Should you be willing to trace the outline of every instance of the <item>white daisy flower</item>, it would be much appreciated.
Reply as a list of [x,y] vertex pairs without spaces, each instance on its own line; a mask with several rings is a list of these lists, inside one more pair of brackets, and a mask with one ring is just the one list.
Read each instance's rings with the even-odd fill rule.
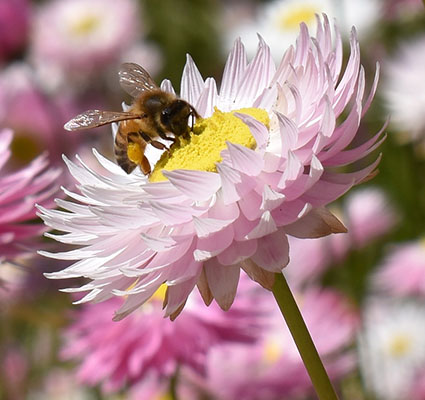
[[382,400],[398,400],[407,399],[411,386],[416,375],[425,365],[425,305],[416,303],[386,303],[378,302],[370,305],[366,312],[363,329],[359,336],[358,345],[361,372],[367,388]]
[[310,28],[314,27],[316,22],[316,14],[326,13],[331,20],[335,18],[338,20],[338,26],[341,32],[345,37],[349,37],[352,26],[356,27],[362,35],[366,35],[374,25],[380,16],[381,8],[379,0],[338,1],[330,0],[276,0],[261,6],[254,20],[244,21],[242,25],[237,25],[229,31],[228,38],[240,36],[246,45],[247,53],[252,56],[256,51],[257,33],[261,35],[273,50],[273,56],[277,62],[284,49],[295,42],[298,32],[299,23],[303,22]]

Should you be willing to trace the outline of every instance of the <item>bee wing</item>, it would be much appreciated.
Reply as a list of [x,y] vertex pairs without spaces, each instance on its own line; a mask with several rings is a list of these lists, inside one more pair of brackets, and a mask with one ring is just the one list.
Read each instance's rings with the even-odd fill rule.
[[137,97],[139,95],[143,92],[158,89],[157,85],[146,70],[137,64],[133,63],[123,63],[119,72],[120,84],[123,89],[129,94],[133,97]]
[[64,125],[64,128],[69,131],[80,130],[92,128],[118,121],[141,118],[138,115],[128,112],[100,111],[102,110],[88,110],[78,115],[69,121]]

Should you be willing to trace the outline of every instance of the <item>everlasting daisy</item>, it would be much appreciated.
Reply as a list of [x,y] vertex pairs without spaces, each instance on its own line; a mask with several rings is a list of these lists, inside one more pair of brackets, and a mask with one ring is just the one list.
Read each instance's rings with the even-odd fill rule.
[[373,283],[374,287],[392,294],[400,296],[425,295],[425,241],[423,239],[398,245],[391,249],[375,274],[373,278]]
[[375,394],[379,399],[396,400],[412,398],[408,395],[418,373],[422,372],[425,366],[425,309],[422,303],[391,303],[387,304],[379,300],[376,303],[368,307],[364,319],[364,326],[359,337],[359,350],[361,371],[367,388]]
[[[280,273],[289,260],[288,235],[299,237],[318,237],[345,230],[342,224],[324,207],[374,172],[379,159],[362,169],[348,173],[337,172],[336,167],[351,164],[373,151],[380,142],[381,131],[359,146],[346,149],[355,137],[362,116],[368,109],[376,88],[376,77],[370,93],[365,95],[365,76],[360,61],[359,47],[354,29],[350,41],[351,52],[345,69],[341,74],[342,44],[338,34],[333,42],[328,19],[318,20],[316,37],[310,37],[307,27],[303,23],[296,47],[289,47],[278,67],[272,61],[269,48],[261,38],[257,54],[251,62],[247,63],[243,45],[238,39],[226,63],[220,90],[212,78],[204,80],[189,56],[183,73],[180,96],[193,105],[202,118],[195,123],[190,141],[183,141],[162,157],[149,177],[142,176],[139,170],[129,176],[114,163],[95,153],[103,168],[111,173],[106,177],[92,170],[80,158],[77,163],[64,159],[81,193],[66,192],[71,200],[59,200],[60,212],[40,207],[40,215],[47,225],[65,233],[47,235],[61,242],[81,247],[60,253],[40,252],[45,256],[76,261],[63,271],[48,275],[52,278],[90,278],[87,284],[72,290],[89,292],[80,302],[102,301],[117,295],[127,299],[117,312],[116,320],[123,318],[149,299],[164,282],[168,286],[164,314],[173,316],[180,311],[196,285],[208,305],[214,298],[223,310],[229,309],[236,293],[241,268],[253,279],[269,289],[273,284],[275,273]],[[162,88],[172,91],[171,82],[165,81]]]
[[255,53],[257,39],[256,35],[257,31],[272,48],[272,53],[275,59],[279,61],[283,51],[288,46],[294,43],[298,33],[299,24],[303,22],[310,28],[314,27],[316,20],[316,14],[326,13],[330,19],[337,18],[339,26],[344,36],[348,37],[353,24],[363,36],[373,28],[380,16],[381,7],[379,0],[342,1],[324,0],[275,0],[264,4],[260,4],[255,17],[238,25],[234,23],[229,31],[229,37],[240,36],[246,44],[248,54],[251,55]]
[[25,168],[14,172],[7,171],[7,163],[11,155],[10,146],[14,134],[9,130],[0,130],[0,181],[0,259],[9,259],[17,256],[21,256],[34,250],[33,238],[38,236],[46,230],[44,225],[33,221],[36,217],[35,203],[43,204],[48,207],[53,205],[53,197],[57,190],[55,182],[61,172],[56,169],[47,169],[48,162],[45,156],[40,156]]
[[80,381],[90,385],[101,384],[104,392],[118,391],[126,386],[132,386],[145,382],[141,387],[161,388],[165,377],[170,379],[180,366],[187,366],[200,372],[204,372],[206,355],[212,346],[222,343],[235,342],[254,342],[259,332],[261,314],[257,305],[255,308],[255,298],[249,292],[253,290],[248,286],[244,293],[240,293],[231,310],[225,314],[216,304],[207,309],[196,292],[189,297],[185,310],[175,321],[163,318],[162,306],[166,287],[161,288],[150,301],[124,320],[118,323],[111,320],[111,314],[122,299],[114,299],[101,304],[87,305],[81,311],[67,332],[67,342],[63,350],[63,356],[67,359],[81,360],[78,370],[78,377]]
[[413,40],[405,42],[401,45],[393,56],[389,58],[386,64],[386,73],[382,90],[383,96],[390,114],[391,114],[391,123],[395,130],[399,132],[399,137],[402,141],[407,142],[412,141],[421,143],[423,148],[425,141],[425,119],[423,111],[425,104],[425,37],[423,35]]

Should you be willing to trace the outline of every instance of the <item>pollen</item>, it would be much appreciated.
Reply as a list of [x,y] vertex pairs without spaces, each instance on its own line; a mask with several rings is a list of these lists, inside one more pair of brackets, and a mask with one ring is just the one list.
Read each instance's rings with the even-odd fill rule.
[[221,153],[226,147],[226,141],[244,146],[252,149],[256,149],[256,142],[250,131],[249,127],[239,118],[233,114],[238,113],[248,114],[269,128],[270,119],[268,114],[265,110],[253,108],[245,108],[230,112],[222,112],[216,108],[215,111],[211,117],[197,120],[188,139],[181,138],[172,145],[169,152],[165,152],[157,163],[150,177],[151,182],[165,181],[166,179],[162,173],[163,170],[171,171],[177,169],[200,170],[200,171],[217,172],[216,164],[222,161]]
[[141,165],[144,154],[138,143],[129,143],[127,149],[127,155],[129,159],[129,160],[136,164]]
[[320,12],[317,7],[312,4],[304,4],[302,5],[296,4],[289,9],[289,11],[286,7],[283,13],[277,15],[276,22],[277,27],[283,30],[294,29],[298,29],[300,23],[304,22],[308,25],[314,21],[316,13]]
[[399,333],[401,334],[394,336],[389,344],[389,351],[392,356],[396,358],[399,358],[405,356],[411,349],[412,345],[410,337],[408,335]]

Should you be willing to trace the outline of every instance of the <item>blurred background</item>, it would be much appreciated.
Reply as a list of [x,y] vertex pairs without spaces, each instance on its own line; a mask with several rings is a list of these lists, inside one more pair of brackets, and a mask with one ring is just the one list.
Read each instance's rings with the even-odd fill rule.
[[[291,241],[291,261],[286,271],[317,345],[342,399],[425,400],[425,8],[420,0],[271,0],[267,1],[217,0],[0,0],[0,131],[6,132],[0,142],[0,399],[226,399],[314,399],[312,389],[289,339],[282,340],[281,317],[269,310],[269,297],[246,285],[237,301],[256,328],[250,335],[223,335],[223,328],[238,330],[238,317],[226,318],[217,310],[198,305],[184,312],[199,324],[215,329],[208,346],[201,351],[182,345],[204,340],[183,327],[160,321],[157,326],[171,333],[163,354],[152,357],[152,339],[138,340],[160,308],[157,304],[120,322],[111,322],[113,305],[76,306],[71,296],[58,290],[68,284],[44,278],[43,274],[61,269],[68,264],[38,256],[34,249],[51,249],[59,244],[41,236],[43,228],[28,205],[13,217],[6,205],[7,197],[31,196],[37,203],[53,207],[52,198],[65,196],[56,189],[61,185],[71,189],[73,184],[62,159],[62,153],[73,159],[78,154],[90,165],[95,163],[91,148],[113,160],[113,142],[109,126],[73,133],[64,131],[63,124],[77,114],[88,109],[120,110],[122,101],[131,101],[118,85],[117,71],[122,62],[131,61],[142,65],[158,82],[168,77],[178,92],[187,53],[193,58],[204,78],[211,76],[220,80],[226,57],[236,38],[241,37],[250,58],[256,52],[258,32],[270,47],[277,63],[287,47],[294,43],[302,20],[315,32],[315,14],[325,12],[332,21],[335,17],[346,47],[352,25],[356,26],[369,88],[379,61],[382,70],[376,98],[363,120],[359,141],[365,141],[380,130],[388,120],[387,138],[378,151],[383,153],[378,176],[347,194],[333,208],[350,232],[320,239]],[[244,298],[245,291],[252,291],[262,299],[253,303]],[[180,342],[172,345],[173,334]],[[26,221],[25,228],[16,227]]]

